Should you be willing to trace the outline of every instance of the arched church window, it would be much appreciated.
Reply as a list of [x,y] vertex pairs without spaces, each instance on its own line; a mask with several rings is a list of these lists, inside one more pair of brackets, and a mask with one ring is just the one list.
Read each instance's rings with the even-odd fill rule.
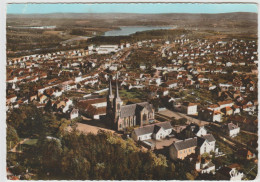
[[120,104],[118,102],[117,107],[119,110],[120,108]]
[[147,120],[147,115],[145,114],[144,113],[143,118],[144,121]]
[[121,129],[122,128],[122,124],[120,122],[119,128]]

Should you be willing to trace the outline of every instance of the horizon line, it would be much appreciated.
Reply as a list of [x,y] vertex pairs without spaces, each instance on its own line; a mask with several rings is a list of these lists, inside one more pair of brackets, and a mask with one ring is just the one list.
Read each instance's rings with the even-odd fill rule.
[[98,12],[94,13],[88,12],[85,13],[81,12],[60,12],[44,13],[26,13],[28,14],[22,13],[5,13],[8,15],[40,15],[57,14],[142,14],[146,15],[159,14],[207,14],[211,15],[216,14],[223,14],[240,13],[249,13],[258,14],[258,12],[247,12],[239,11],[237,12],[228,12],[212,13],[205,13],[201,12],[195,13],[197,12],[193,13],[189,13],[185,12],[181,13],[182,12],[173,13],[175,12],[171,13],[132,13],[116,12]]

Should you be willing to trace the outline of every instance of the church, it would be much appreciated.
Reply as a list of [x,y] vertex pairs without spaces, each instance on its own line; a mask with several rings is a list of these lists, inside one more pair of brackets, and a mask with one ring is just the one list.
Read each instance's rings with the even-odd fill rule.
[[107,98],[107,108],[106,115],[110,125],[114,130],[119,131],[123,131],[128,127],[138,126],[136,125],[142,126],[148,124],[154,120],[154,110],[153,105],[147,102],[136,103],[136,104],[123,105],[123,101],[121,99],[119,95],[118,86],[118,80],[116,80],[115,96],[114,93],[113,95],[111,80],[109,82],[109,88]]

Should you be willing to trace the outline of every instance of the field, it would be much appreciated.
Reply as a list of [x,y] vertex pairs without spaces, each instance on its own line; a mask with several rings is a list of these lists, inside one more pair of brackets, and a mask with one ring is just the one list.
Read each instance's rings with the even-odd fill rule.
[[[241,36],[246,33],[250,37],[257,37],[257,14],[251,13],[214,14],[213,15],[207,14],[162,14],[160,15],[130,14],[78,14],[49,14],[43,15],[39,14],[31,15],[7,15],[7,55],[10,57],[14,57],[31,54],[38,53],[54,52],[60,50],[65,50],[70,49],[72,44],[76,48],[83,48],[88,44],[92,43],[97,44],[103,43],[110,44],[128,41],[129,42],[147,39],[147,37],[160,38],[172,37],[172,39],[181,32],[172,30],[160,32],[161,31],[151,31],[147,33],[140,33],[132,37],[96,37],[102,35],[107,31],[117,29],[121,26],[164,26],[173,25],[178,27],[178,30],[192,31],[189,36],[193,37],[218,38],[224,38],[227,33],[234,37]],[[60,45],[61,42],[78,36],[84,36],[93,37],[93,40],[75,42],[65,46]],[[55,29],[48,30],[30,29],[14,29],[9,27],[12,26],[56,26]]]

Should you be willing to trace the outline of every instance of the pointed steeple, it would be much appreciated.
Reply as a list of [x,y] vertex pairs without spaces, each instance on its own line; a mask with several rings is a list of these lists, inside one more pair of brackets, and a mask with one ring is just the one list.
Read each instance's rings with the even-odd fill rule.
[[116,93],[115,98],[119,98],[120,99],[119,95],[118,84],[118,73],[117,71],[116,78],[116,90],[115,95]]
[[119,96],[118,84],[118,80],[116,80],[116,93],[115,97],[117,98],[121,98]]
[[112,90],[111,78],[109,81],[109,95],[113,95]]
[[109,86],[108,93],[107,97],[110,99],[113,99],[114,97],[112,88],[111,77],[109,80]]

